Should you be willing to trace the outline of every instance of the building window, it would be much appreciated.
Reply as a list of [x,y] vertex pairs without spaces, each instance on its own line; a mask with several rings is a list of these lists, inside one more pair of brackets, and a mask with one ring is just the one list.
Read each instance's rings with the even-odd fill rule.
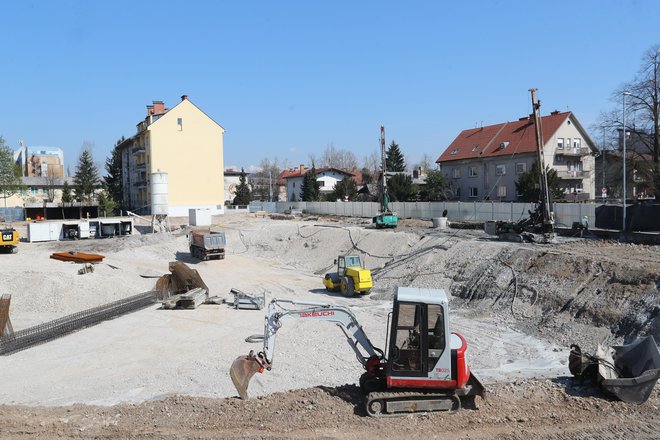
[[452,155],[456,155],[458,153],[459,149],[455,149],[453,150],[452,150],[450,154]]
[[317,181],[319,185],[319,187],[324,187],[325,185],[325,181],[321,180]]
[[573,140],[573,147],[576,149],[580,149],[581,140],[578,138],[574,139]]
[[571,144],[571,138],[566,138],[565,148],[566,146],[566,148],[570,148]]
[[526,163],[516,163],[516,174],[521,174],[526,172]]
[[459,187],[457,188],[456,189],[456,197],[459,198],[460,198],[461,194],[460,187]]
[[506,174],[506,166],[503,164],[499,164],[501,165],[496,165],[496,175],[501,176]]
[[469,190],[469,196],[470,198],[474,198],[478,197],[478,188],[476,187],[470,187]]
[[563,149],[564,147],[564,138],[558,138],[557,141],[557,149]]
[[498,186],[497,192],[497,196],[501,198],[506,196],[507,195],[506,186]]
[[476,177],[477,175],[477,167],[475,166],[469,166],[468,169],[468,176],[471,177]]
[[296,182],[293,182],[293,183],[292,187],[295,188],[296,186]]
[[555,161],[558,163],[562,163],[564,160],[564,156],[561,154],[559,154],[555,156]]
[[460,168],[457,167],[452,169],[452,178],[459,178],[461,177]]
[[583,191],[583,184],[581,183],[576,183],[575,189],[577,193],[582,193]]
[[177,123],[178,131],[182,131],[182,118],[177,118]]

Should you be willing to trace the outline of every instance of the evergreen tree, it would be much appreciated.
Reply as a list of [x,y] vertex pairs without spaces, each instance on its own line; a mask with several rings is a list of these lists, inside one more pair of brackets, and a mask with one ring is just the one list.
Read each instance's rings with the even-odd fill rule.
[[318,201],[320,197],[320,186],[317,180],[317,176],[316,171],[314,164],[312,164],[312,168],[305,173],[303,179],[301,190],[301,197],[302,201]]
[[71,203],[73,200],[71,189],[67,181],[65,180],[63,185],[62,192],[62,203]]
[[93,161],[92,154],[90,149],[85,149],[79,158],[74,177],[74,189],[76,201],[77,200],[81,202],[91,201],[93,198],[95,189],[97,188],[99,181],[98,170]]
[[113,213],[115,209],[116,205],[115,201],[110,196],[109,192],[107,188],[103,188],[98,194],[98,198],[99,208],[102,214],[107,217],[108,215]]
[[[534,203],[541,200],[540,179],[540,169],[537,161],[535,161],[532,166],[531,170],[520,175],[519,179],[515,184],[519,196],[518,200],[524,202],[530,202]],[[562,199],[565,193],[561,186],[561,182],[557,174],[557,171],[546,166],[546,170],[548,185],[548,190],[551,200]]]
[[233,201],[233,205],[249,205],[251,198],[251,192],[246,180],[246,175],[242,167],[241,172],[239,179],[239,184],[236,188],[236,193],[235,197]]
[[342,180],[337,182],[334,187],[332,193],[329,198],[330,201],[341,200],[354,200],[357,195],[358,188],[354,180],[350,177],[346,177]]
[[22,184],[20,165],[16,164],[13,158],[13,152],[11,148],[5,145],[4,137],[0,136],[0,197],[4,198],[5,206],[7,199],[19,191]]
[[365,167],[361,170],[362,183],[365,185],[372,183],[373,179],[373,177],[369,169]]
[[104,178],[104,184],[107,189],[108,197],[115,202],[115,205],[120,209],[124,209],[123,202],[124,196],[123,192],[122,164],[121,151],[118,147],[124,139],[118,140],[110,156],[106,159],[105,168],[107,174]]
[[397,201],[401,202],[410,201],[416,201],[418,190],[417,186],[413,184],[411,176],[404,174],[397,174],[387,178],[387,185],[388,193],[390,197],[390,201]]
[[392,141],[386,152],[386,171],[395,172],[401,172],[405,171],[405,161],[404,157],[399,148],[399,145]]
[[448,187],[448,183],[446,177],[441,171],[435,170],[427,170],[425,185],[420,191],[420,197],[422,201],[441,201],[446,200],[445,194]]

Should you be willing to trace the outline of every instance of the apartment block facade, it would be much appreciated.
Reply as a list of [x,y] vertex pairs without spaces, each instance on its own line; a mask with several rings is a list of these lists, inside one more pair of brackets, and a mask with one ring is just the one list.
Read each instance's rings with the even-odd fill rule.
[[[518,196],[515,184],[521,174],[530,170],[537,157],[535,129],[531,115],[514,122],[507,122],[473,129],[463,130],[436,161],[447,178],[456,200],[467,201],[489,200],[516,201]],[[595,194],[595,173],[594,156],[597,150],[587,133],[572,112],[555,112],[542,117],[543,143],[543,153],[545,164],[556,170],[566,195],[580,195],[582,199],[593,199]]]
[[210,209],[213,214],[224,213],[224,189],[223,128],[194,104],[184,95],[179,103],[170,109],[165,108],[164,101],[153,101],[152,105],[147,105],[147,117],[137,124],[137,134],[117,145],[121,149],[124,196],[124,205],[138,213],[151,214],[152,173],[167,173],[168,207],[168,216],[187,216],[190,209]]

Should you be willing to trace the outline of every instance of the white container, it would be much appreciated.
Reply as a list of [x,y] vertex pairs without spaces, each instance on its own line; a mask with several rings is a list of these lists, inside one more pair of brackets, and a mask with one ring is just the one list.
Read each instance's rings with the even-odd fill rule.
[[192,226],[210,226],[212,223],[212,217],[210,209],[189,209],[189,224]]
[[152,215],[168,215],[168,174],[160,171],[151,174],[151,211]]
[[432,223],[434,228],[443,229],[447,229],[448,225],[446,217],[434,217],[436,218],[432,218]]

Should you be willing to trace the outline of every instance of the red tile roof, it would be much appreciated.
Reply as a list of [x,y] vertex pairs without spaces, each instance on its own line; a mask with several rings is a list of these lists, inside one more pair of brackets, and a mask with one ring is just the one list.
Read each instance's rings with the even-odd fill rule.
[[[438,163],[456,160],[507,155],[514,153],[531,153],[536,152],[536,142],[534,126],[532,121],[529,117],[513,122],[509,122],[462,131],[436,161]],[[571,112],[554,112],[550,115],[542,117],[542,124],[544,144],[548,142],[565,120],[570,116]],[[501,144],[508,142],[505,148],[500,148]]]

